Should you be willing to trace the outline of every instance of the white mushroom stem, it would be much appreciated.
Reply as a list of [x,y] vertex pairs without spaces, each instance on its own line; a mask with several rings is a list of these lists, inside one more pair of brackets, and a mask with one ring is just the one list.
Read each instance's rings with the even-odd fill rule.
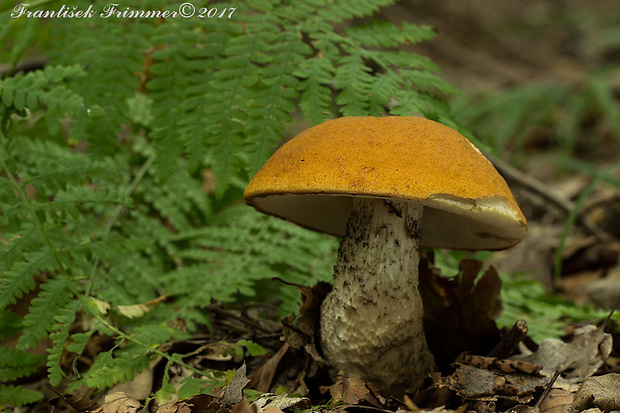
[[418,290],[418,278],[420,223],[423,207],[409,202],[399,202],[380,199],[354,198],[352,212],[348,221],[346,233],[339,248],[338,261],[334,269],[334,287],[321,306],[321,342],[323,351],[332,365],[350,375],[372,383],[381,390],[400,391],[424,377],[434,366],[434,358],[428,349],[423,329],[423,309],[421,297]]

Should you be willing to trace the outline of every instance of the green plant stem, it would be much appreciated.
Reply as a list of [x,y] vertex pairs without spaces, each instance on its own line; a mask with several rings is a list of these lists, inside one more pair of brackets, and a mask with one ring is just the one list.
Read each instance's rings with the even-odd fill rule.
[[[136,344],[144,348],[148,351],[158,355],[164,358],[170,362],[176,363],[181,366],[203,377],[208,378],[208,371],[202,371],[193,367],[182,361],[156,348],[154,348],[136,339],[132,336],[115,327],[105,319],[99,311],[92,311],[91,313],[99,323],[122,339]],[[85,299],[81,300],[86,307],[87,304]]]

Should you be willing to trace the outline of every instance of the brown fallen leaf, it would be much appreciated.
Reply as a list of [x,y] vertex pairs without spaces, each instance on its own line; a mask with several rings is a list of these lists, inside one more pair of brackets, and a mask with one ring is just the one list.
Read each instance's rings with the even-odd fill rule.
[[308,409],[311,407],[310,399],[303,397],[293,397],[286,394],[281,394],[277,395],[272,393],[265,393],[252,403],[252,407],[259,413],[268,413],[271,411],[277,413],[277,411],[290,412],[295,412]]
[[611,352],[612,344],[612,339],[611,335],[592,325],[586,325],[575,330],[572,340],[567,343],[558,339],[546,339],[541,342],[537,351],[528,355],[522,355],[514,358],[543,366],[543,372],[550,373],[557,370],[562,371],[571,370],[565,373],[565,377],[579,382],[595,373],[603,364]]
[[250,404],[247,400],[248,399],[243,399],[242,401],[234,405],[231,410],[231,413],[257,413],[257,410],[255,406]]
[[575,395],[572,407],[573,412],[577,412],[596,407],[605,412],[609,412],[615,410],[620,410],[620,374],[615,373],[611,373],[602,376],[592,377],[585,379]]
[[422,258],[420,265],[420,283],[419,287],[424,303],[424,328],[429,348],[433,349],[433,353],[440,368],[449,366],[456,357],[464,351],[468,351],[474,354],[488,354],[501,339],[494,319],[501,306],[500,299],[501,281],[494,268],[490,268],[478,277],[484,263],[476,260],[466,259],[461,261],[459,275],[449,278],[442,276],[429,259]]
[[487,401],[495,401],[500,399],[509,400],[522,404],[531,402],[537,392],[548,384],[549,379],[538,374],[527,374],[518,372],[508,373],[465,365],[460,365],[452,375],[440,379],[434,385],[440,387],[445,387],[468,399],[483,399]]
[[181,401],[171,401],[164,404],[155,409],[149,410],[150,411],[155,411],[158,413],[191,413],[195,412],[206,413],[231,413],[231,410],[221,405],[220,401],[215,396],[204,394],[200,394]]
[[224,389],[224,393],[221,399],[221,403],[226,406],[232,406],[239,403],[243,400],[243,390],[250,381],[246,376],[246,366],[244,361],[242,366],[237,370],[235,376],[232,380],[230,384]]
[[283,411],[273,406],[268,406],[264,411],[263,409],[262,413],[283,413]]
[[523,361],[506,359],[500,359],[492,357],[487,357],[475,355],[470,355],[464,353],[457,358],[456,362],[460,364],[464,364],[485,369],[491,369],[506,373],[516,373],[514,372],[529,374],[538,374],[542,368],[541,366],[533,363]]
[[570,413],[574,397],[574,394],[568,391],[561,389],[551,389],[547,395],[540,404],[539,408],[541,413]]
[[135,399],[126,395],[125,393],[121,392],[116,392],[108,394],[104,398],[104,404],[97,409],[92,411],[94,413],[136,413],[141,407],[141,403]]
[[287,352],[290,347],[288,343],[284,343],[279,350],[257,369],[251,376],[252,383],[250,386],[254,389],[262,393],[267,393],[269,391],[277,369],[283,357]]
[[347,377],[340,373],[337,380],[329,389],[332,399],[336,401],[341,401],[347,404],[354,405],[367,398],[370,393],[370,391],[362,380],[352,377]]

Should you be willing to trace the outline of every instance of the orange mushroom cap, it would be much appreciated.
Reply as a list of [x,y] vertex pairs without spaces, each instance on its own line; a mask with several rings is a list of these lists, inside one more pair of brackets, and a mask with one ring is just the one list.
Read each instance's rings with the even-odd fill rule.
[[244,196],[246,203],[264,213],[277,216],[313,230],[339,236],[344,235],[354,196],[406,200],[424,205],[421,229],[421,243],[422,247],[476,250],[482,249],[495,250],[511,247],[521,240],[527,229],[527,223],[506,183],[493,166],[469,140],[448,126],[420,117],[390,117],[344,117],[322,123],[303,132],[279,148],[254,177],[247,187]]

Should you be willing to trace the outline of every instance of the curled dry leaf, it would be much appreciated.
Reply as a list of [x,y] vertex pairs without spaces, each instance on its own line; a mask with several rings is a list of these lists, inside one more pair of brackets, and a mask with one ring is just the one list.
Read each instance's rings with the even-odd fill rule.
[[477,355],[462,354],[457,358],[456,362],[460,364],[468,365],[485,369],[491,369],[506,373],[513,373],[538,374],[542,367],[533,363],[518,360],[500,359],[492,357],[477,356]]
[[344,375],[340,374],[337,381],[329,388],[330,394],[333,400],[345,402],[343,403],[354,405],[367,398],[370,393],[370,391],[362,380],[352,377],[345,377]]
[[452,375],[442,378],[434,384],[437,386],[449,388],[467,399],[493,401],[501,399],[508,400],[518,403],[528,403],[532,401],[536,392],[548,385],[549,379],[536,373],[529,374],[516,371],[509,373],[489,367],[483,368],[461,364]]
[[232,380],[230,384],[224,389],[224,393],[221,399],[222,404],[226,406],[231,406],[241,402],[243,399],[243,390],[250,381],[246,376],[246,366],[244,362],[243,364],[236,372],[235,376]]
[[591,325],[587,325],[575,330],[573,337],[569,343],[556,339],[546,339],[541,342],[537,351],[532,354],[515,358],[543,366],[543,372],[551,373],[556,370],[563,371],[570,369],[564,376],[575,381],[581,381],[595,373],[603,364],[611,352],[612,344],[612,336],[601,329]]
[[573,412],[578,412],[595,407],[604,412],[609,412],[615,410],[620,410],[620,374],[615,373],[612,373],[601,376],[586,378],[575,395],[572,408]]

